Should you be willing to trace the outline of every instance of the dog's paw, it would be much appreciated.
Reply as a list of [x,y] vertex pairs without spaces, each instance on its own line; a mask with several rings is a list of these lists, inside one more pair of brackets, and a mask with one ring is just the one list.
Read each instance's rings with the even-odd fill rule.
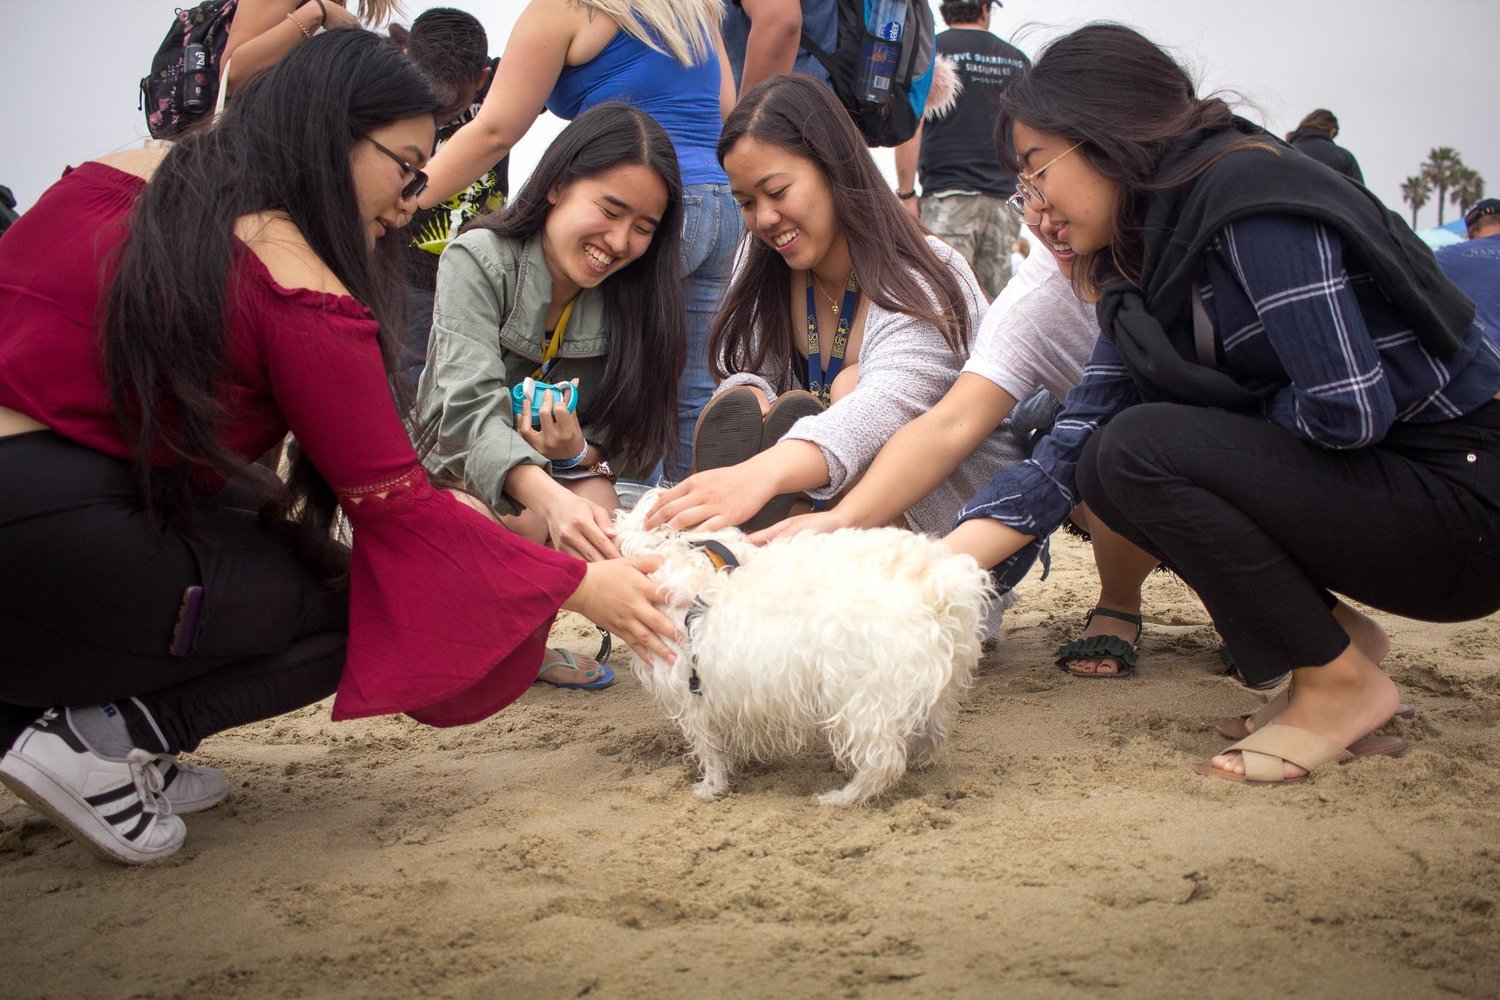
[[858,804],[861,800],[860,793],[856,790],[852,791],[848,786],[840,789],[816,795],[816,800],[820,805],[835,807],[848,807]]
[[720,799],[727,791],[727,783],[705,779],[696,783],[692,787],[692,793],[699,800],[705,802],[714,802]]

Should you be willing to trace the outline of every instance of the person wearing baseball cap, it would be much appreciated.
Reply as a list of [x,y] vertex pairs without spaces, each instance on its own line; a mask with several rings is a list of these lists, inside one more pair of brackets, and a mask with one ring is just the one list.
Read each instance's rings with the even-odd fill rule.
[[1475,240],[1500,233],[1500,199],[1488,198],[1480,201],[1469,210],[1465,217],[1468,239]]
[[1436,251],[1437,262],[1447,276],[1476,303],[1477,317],[1493,341],[1500,345],[1500,199],[1487,198],[1472,206],[1465,216],[1468,240]]

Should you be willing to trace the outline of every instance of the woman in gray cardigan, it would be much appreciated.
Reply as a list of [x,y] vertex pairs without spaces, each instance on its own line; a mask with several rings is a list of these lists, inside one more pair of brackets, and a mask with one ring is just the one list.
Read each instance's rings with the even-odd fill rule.
[[[477,220],[441,255],[429,356],[418,390],[416,435],[430,471],[451,477],[496,511],[510,529],[590,561],[616,557],[611,514],[618,504],[612,481],[618,468],[650,469],[675,443],[676,382],[684,362],[684,308],[676,266],[681,227],[682,195],[676,159],[669,137],[649,115],[619,102],[608,102],[581,115],[555,139],[522,190],[502,213]],[[613,681],[608,669],[562,649],[544,659],[540,679],[560,686],[596,689]],[[534,414],[529,392],[521,414],[512,414],[512,390],[531,380],[572,387],[544,395]]]
[[[793,495],[831,501],[857,480],[891,434],[940,400],[958,376],[986,305],[975,277],[960,253],[921,232],[880,177],[847,115],[827,89],[799,76],[769,79],[746,94],[726,123],[719,150],[750,236],[726,302],[710,336],[710,356],[720,367],[720,391],[700,419],[695,447],[697,473],[662,496],[651,523],[760,528],[789,512]],[[1002,429],[986,437],[970,459],[896,520],[916,531],[945,534],[971,489],[987,482],[994,469],[1021,459],[1021,445]]]

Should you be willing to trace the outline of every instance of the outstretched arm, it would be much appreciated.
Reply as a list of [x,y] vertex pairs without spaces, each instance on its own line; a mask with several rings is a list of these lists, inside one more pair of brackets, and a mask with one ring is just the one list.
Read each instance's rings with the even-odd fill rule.
[[[915,190],[923,131],[923,123],[919,120],[916,132],[909,140],[895,147],[894,154],[898,194]],[[920,222],[920,206],[916,197],[902,199],[902,205],[911,216]]]
[[738,525],[752,517],[774,496],[811,490],[829,483],[828,466],[820,448],[807,441],[785,440],[737,465],[697,473],[663,494],[647,520],[648,528],[668,523],[679,531],[700,526],[708,531]]
[[861,480],[830,510],[788,519],[755,535],[756,542],[802,531],[827,531],[842,527],[874,527],[890,523],[938,486],[995,430],[1017,403],[1009,393],[982,376],[965,371],[933,408],[905,425],[885,444]]
[[758,83],[773,76],[791,72],[799,49],[802,29],[802,14],[799,0],[743,0],[742,6],[751,23],[746,43],[745,62],[742,68],[739,92],[742,96]]
[[459,129],[442,147],[425,168],[430,183],[418,200],[420,208],[431,208],[464,189],[507,154],[539,116],[566,63],[568,50],[586,14],[562,0],[532,0],[517,20],[484,101],[474,120]]
[[322,7],[314,0],[239,0],[221,58],[221,66],[232,59],[232,71],[226,85],[230,93],[258,72],[273,66],[319,28],[359,27],[358,20],[344,6],[341,0],[324,0]]

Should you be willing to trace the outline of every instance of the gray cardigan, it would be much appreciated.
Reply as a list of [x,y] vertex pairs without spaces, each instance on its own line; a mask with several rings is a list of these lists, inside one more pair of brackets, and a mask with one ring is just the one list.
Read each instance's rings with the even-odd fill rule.
[[[418,386],[417,428],[435,431],[436,441],[423,460],[432,473],[450,475],[500,513],[516,513],[521,508],[503,494],[504,479],[513,467],[526,463],[548,468],[548,462],[515,432],[509,391],[539,366],[547,337],[545,322],[553,285],[542,255],[540,234],[522,243],[476,228],[455,239],[441,255],[427,363]],[[579,416],[587,439],[608,454],[610,432],[588,420],[590,391],[602,381],[609,344],[602,295],[597,288],[585,290],[579,295],[548,381],[580,380]]]
[[[905,424],[933,406],[952,386],[968,355],[954,353],[931,322],[886,310],[870,302],[858,359],[859,375],[856,388],[823,412],[799,419],[781,440],[805,440],[819,447],[828,466],[830,485],[808,492],[817,499],[836,496],[865,471],[887,440]],[[937,535],[946,535],[962,505],[984,487],[996,471],[1019,462],[1024,456],[1018,443],[1003,424],[943,482],[906,512],[905,518],[912,530]],[[928,244],[955,273],[969,309],[973,331],[978,332],[987,304],[966,259],[946,244],[929,235]],[[733,373],[720,384],[719,391],[738,385],[757,385],[774,401],[776,384],[797,383],[788,372]]]

